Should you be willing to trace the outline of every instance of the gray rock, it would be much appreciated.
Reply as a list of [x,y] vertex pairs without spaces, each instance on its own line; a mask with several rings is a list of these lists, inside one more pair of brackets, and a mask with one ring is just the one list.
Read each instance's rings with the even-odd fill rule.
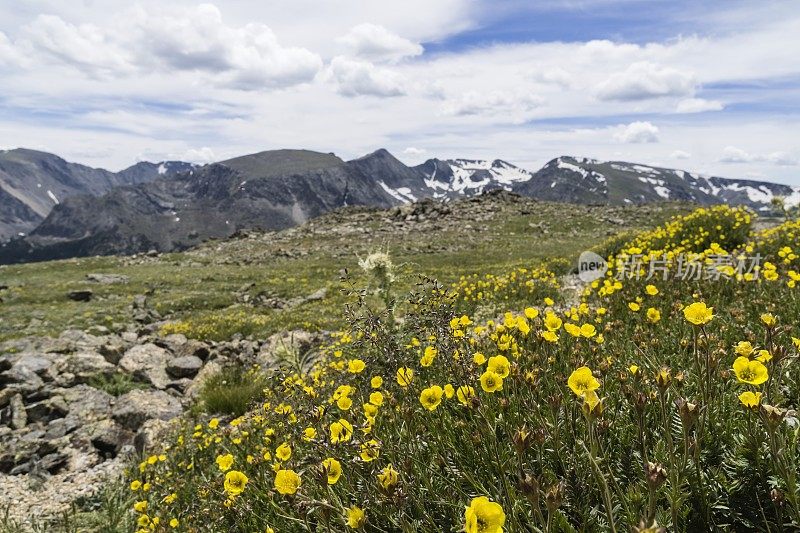
[[134,445],[135,449],[140,455],[158,449],[171,431],[175,430],[175,423],[159,419],[151,419],[144,423],[137,432],[134,438]]
[[128,350],[119,362],[119,367],[138,378],[149,381],[155,387],[159,389],[164,389],[171,380],[166,371],[166,367],[172,357],[167,351],[151,343],[147,344],[134,346]]
[[59,350],[49,349],[45,351],[57,351],[64,353],[86,348],[92,349],[96,349],[105,342],[104,338],[92,335],[80,330],[76,330],[66,330],[59,335],[58,342],[66,346],[66,350]]
[[10,425],[12,429],[20,430],[26,427],[28,419],[23,399],[21,394],[17,394],[12,397],[9,405],[10,411]]
[[170,334],[165,337],[159,338],[154,341],[157,345],[162,347],[170,351],[170,352],[177,353],[184,344],[186,344],[187,340],[186,336],[182,334]]
[[129,277],[127,276],[116,274],[112,274],[92,273],[86,275],[87,281],[93,282],[101,284],[108,284],[129,283]]
[[90,442],[97,450],[107,456],[115,457],[122,447],[132,441],[134,434],[128,430],[111,420],[103,420],[94,424],[90,429]]
[[193,399],[197,397],[202,389],[206,381],[212,376],[222,371],[223,366],[221,360],[213,360],[206,363],[198,373],[190,385],[185,389],[184,394],[187,399]]
[[111,416],[112,408],[114,401],[114,397],[107,393],[84,384],[79,384],[74,387],[61,389],[55,389],[54,393],[60,395],[68,405],[69,411],[66,417],[69,421],[77,420],[79,423],[84,424],[103,419],[107,419]]
[[6,385],[24,394],[32,393],[41,389],[44,383],[42,379],[34,372],[25,367],[20,367],[15,366],[0,375],[0,386]]
[[122,341],[132,344],[137,342],[138,338],[138,336],[136,332],[132,331],[126,331],[121,334]]
[[113,365],[117,365],[123,356],[128,346],[128,344],[119,338],[113,338],[108,342],[99,347],[98,352],[104,357],[106,361]]
[[58,418],[50,422],[45,429],[45,434],[44,438],[47,440],[53,440],[61,438],[68,434],[73,432],[81,426],[81,422],[76,418]]
[[187,342],[182,345],[176,350],[175,354],[180,357],[191,356],[199,357],[202,361],[206,361],[209,358],[210,352],[209,346],[203,342],[192,339],[188,339]]
[[33,372],[44,379],[51,379],[50,371],[53,364],[52,360],[43,356],[31,355],[23,355],[18,359],[14,365],[16,367],[23,367]]
[[67,297],[71,300],[81,302],[87,302],[91,300],[93,296],[93,291],[89,290],[74,290],[67,293]]
[[60,396],[55,396],[50,398],[28,405],[26,411],[28,421],[33,422],[37,422],[48,423],[56,419],[63,418],[69,411],[69,407],[64,399]]
[[92,378],[99,375],[111,376],[116,370],[116,367],[105,359],[99,352],[84,350],[73,354],[66,355],[58,361],[55,366],[59,373],[66,373],[73,374],[77,383],[85,383]]
[[69,456],[63,453],[56,452],[43,456],[40,460],[35,463],[35,467],[39,469],[44,470],[51,474],[56,474],[66,466],[69,459]]
[[17,393],[14,389],[6,387],[8,388],[0,388],[0,409],[6,407],[9,403],[11,399]]
[[137,430],[148,420],[154,419],[167,420],[180,416],[182,411],[180,401],[163,391],[159,390],[153,391],[135,390],[121,396],[116,400],[112,415],[114,419],[124,427],[131,430]]
[[203,363],[201,359],[195,356],[176,357],[169,362],[166,368],[167,373],[174,378],[190,378],[196,376],[199,371],[202,367]]
[[274,334],[268,338],[266,342],[262,345],[256,357],[256,363],[263,368],[273,368],[288,357],[292,357],[297,354],[303,354],[316,348],[321,343],[321,337],[317,335],[304,330],[295,330],[293,331],[283,332]]

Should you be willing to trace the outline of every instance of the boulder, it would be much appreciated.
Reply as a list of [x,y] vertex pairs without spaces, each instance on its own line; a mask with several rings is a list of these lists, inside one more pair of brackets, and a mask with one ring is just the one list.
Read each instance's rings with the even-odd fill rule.
[[89,435],[90,441],[93,447],[106,456],[115,457],[119,452],[122,447],[132,441],[133,437],[133,433],[111,420],[103,420],[93,424],[89,431]]
[[206,363],[198,373],[190,385],[185,389],[184,394],[187,399],[192,399],[196,398],[207,380],[212,376],[222,371],[223,367],[221,361],[213,360]]
[[108,284],[129,283],[129,277],[127,276],[115,274],[91,273],[86,275],[87,281],[102,284]]
[[98,352],[104,357],[107,362],[114,365],[118,364],[130,344],[119,337],[110,337],[108,341],[99,347]]
[[134,446],[136,451],[140,454],[144,454],[161,448],[163,443],[170,432],[175,429],[175,423],[159,419],[151,419],[144,423],[139,429],[134,438]]
[[178,379],[183,378],[191,378],[197,375],[197,374],[204,364],[199,357],[193,356],[188,356],[178,357],[170,360],[166,367],[167,373],[174,378]]
[[108,418],[111,416],[112,408],[114,401],[114,397],[107,393],[84,384],[80,384],[70,388],[56,389],[53,393],[62,397],[66,403],[69,410],[66,416],[69,422],[76,420],[81,424],[86,424],[91,422]]
[[76,353],[67,355],[58,360],[55,366],[58,372],[71,374],[75,376],[75,381],[79,383],[85,383],[92,378],[99,375],[110,376],[116,371],[116,366],[108,362],[104,356],[97,352],[93,351],[84,350]]
[[166,371],[166,367],[172,357],[166,350],[152,343],[134,346],[128,350],[119,362],[119,367],[138,378],[150,382],[156,389],[164,389],[171,380]]
[[77,430],[81,425],[81,421],[74,417],[72,418],[58,418],[49,422],[45,429],[45,434],[44,438],[47,440],[53,440],[61,438]]
[[112,415],[114,420],[126,428],[132,430],[137,430],[148,420],[154,419],[169,420],[182,414],[181,402],[164,391],[159,390],[153,391],[135,390],[121,396],[116,400]]
[[186,336],[182,334],[171,334],[164,337],[159,338],[154,341],[157,345],[162,347],[168,350],[173,353],[177,353],[184,344],[186,344],[187,340]]
[[67,293],[67,297],[71,300],[81,302],[87,302],[91,300],[93,296],[93,291],[89,290],[74,290]]
[[203,342],[192,339],[188,339],[187,342],[182,345],[176,350],[175,355],[180,357],[191,356],[199,357],[202,361],[206,361],[209,358],[210,352],[209,346]]
[[37,355],[25,354],[18,359],[14,365],[16,367],[24,367],[46,380],[51,380],[52,376],[50,371],[53,364],[52,360],[46,357]]
[[12,397],[9,405],[10,413],[10,428],[18,430],[25,428],[28,420],[26,411],[22,396],[22,395],[18,393]]
[[27,418],[31,422],[35,422],[48,423],[56,419],[63,418],[69,411],[69,407],[63,397],[59,396],[55,396],[50,398],[28,405],[26,409]]
[[256,363],[263,368],[272,368],[276,366],[283,360],[296,354],[303,354],[317,347],[321,343],[321,338],[318,334],[314,334],[304,330],[296,330],[272,334],[261,347],[256,357]]
[[15,365],[10,369],[0,374],[0,388],[7,386],[26,395],[40,390],[44,384],[43,380],[34,372],[26,367],[22,366],[20,367]]

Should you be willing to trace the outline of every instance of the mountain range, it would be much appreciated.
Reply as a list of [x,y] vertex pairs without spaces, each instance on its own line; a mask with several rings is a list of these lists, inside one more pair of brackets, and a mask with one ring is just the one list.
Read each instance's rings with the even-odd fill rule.
[[139,184],[160,177],[188,170],[195,166],[188,163],[171,161],[159,163],[141,162],[117,173],[68,162],[53,154],[28,149],[21,148],[10,150],[0,150],[0,240],[29,232],[45,219],[55,205],[68,197],[84,194],[99,196],[118,186]]
[[545,201],[609,205],[642,204],[663,201],[684,201],[707,205],[719,203],[745,205],[762,212],[773,210],[772,199],[782,196],[790,206],[800,203],[800,188],[774,183],[704,176],[683,171],[622,162],[608,162],[564,156],[552,160],[535,173],[501,160],[431,159],[418,166],[407,166],[383,149],[347,162],[335,155],[305,150],[272,150],[201,166],[180,162],[140,163],[116,173],[74,164],[50,154],[22,149],[0,151],[0,239],[16,236],[0,246],[0,264],[84,256],[186,249],[210,238],[224,238],[241,229],[277,230],[293,226],[331,210],[351,204],[385,208],[426,198],[450,200],[500,188]]

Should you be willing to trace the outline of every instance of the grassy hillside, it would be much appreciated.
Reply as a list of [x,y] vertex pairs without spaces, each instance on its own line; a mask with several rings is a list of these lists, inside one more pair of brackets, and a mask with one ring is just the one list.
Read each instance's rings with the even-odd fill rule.
[[[399,268],[397,286],[404,291],[414,286],[423,274],[451,284],[468,275],[506,272],[518,267],[532,268],[553,257],[571,258],[614,235],[650,227],[690,207],[671,204],[634,208],[589,207],[535,202],[530,199],[501,194],[441,206],[433,203],[386,211],[352,208],[328,214],[300,227],[282,232],[251,233],[223,242],[210,242],[193,251],[149,257],[99,257],[0,267],[0,284],[10,287],[0,293],[3,319],[0,323],[0,340],[26,335],[55,335],[68,328],[88,329],[99,325],[117,331],[131,322],[134,296],[147,295],[147,305],[165,318],[180,320],[179,329],[191,336],[221,339],[237,332],[262,336],[287,328],[334,329],[342,324],[341,311],[348,299],[342,292],[341,274],[345,268],[357,286],[366,284],[357,261],[373,251],[388,251]],[[307,296],[321,289],[328,289],[325,298],[285,309],[271,309],[285,300]],[[91,273],[113,273],[129,277],[128,283],[103,285],[85,280]],[[75,302],[66,297],[69,291],[92,289],[94,298],[88,302]],[[270,300],[269,305],[252,305],[253,300]]]

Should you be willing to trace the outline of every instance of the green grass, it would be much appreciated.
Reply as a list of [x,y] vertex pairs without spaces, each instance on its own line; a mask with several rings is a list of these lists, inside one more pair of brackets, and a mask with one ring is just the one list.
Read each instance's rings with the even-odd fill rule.
[[263,390],[267,386],[267,381],[263,374],[247,371],[239,367],[227,367],[204,382],[199,395],[197,407],[210,414],[225,415],[236,417],[243,415],[262,394]]
[[124,373],[116,373],[110,376],[103,374],[96,375],[89,379],[88,385],[100,390],[104,391],[113,396],[120,396],[137,389],[146,389],[151,388],[149,384],[135,380],[130,374]]

